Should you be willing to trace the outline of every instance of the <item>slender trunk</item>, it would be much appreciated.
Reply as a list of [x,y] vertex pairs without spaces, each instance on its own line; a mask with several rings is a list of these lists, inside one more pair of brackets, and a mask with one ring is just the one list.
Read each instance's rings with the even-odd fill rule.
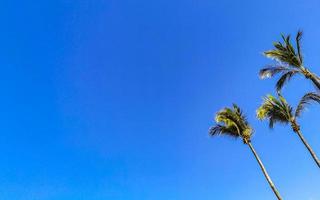
[[319,79],[317,79],[315,75],[312,75],[310,78],[310,79],[317,88],[319,91],[320,89],[320,84]]
[[292,128],[294,132],[296,132],[303,143],[308,150],[314,160],[319,168],[320,168],[320,161],[317,156],[303,136],[301,132],[298,124],[294,121],[290,123],[292,123]]
[[271,179],[266,170],[262,162],[256,152],[251,143],[251,142],[246,143],[248,144],[251,150],[255,157],[258,162],[261,169],[271,188],[276,196],[278,200],[282,200],[282,199],[279,193]]
[[317,88],[319,91],[320,89],[320,78],[315,74],[311,72],[306,68],[303,65],[302,67],[302,72],[307,79],[310,79]]

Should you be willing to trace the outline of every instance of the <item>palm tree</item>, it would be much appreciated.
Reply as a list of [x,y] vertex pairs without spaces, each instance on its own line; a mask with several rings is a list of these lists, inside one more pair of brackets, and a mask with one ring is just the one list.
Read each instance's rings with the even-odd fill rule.
[[211,136],[220,135],[225,135],[237,138],[241,138],[243,140],[244,144],[248,145],[255,157],[261,169],[271,188],[278,199],[278,200],[282,199],[266,170],[262,162],[256,152],[251,143],[251,137],[253,133],[253,129],[251,128],[241,110],[237,105],[233,104],[233,108],[225,108],[218,112],[215,119],[217,124],[209,129],[209,133]]
[[300,42],[302,37],[302,32],[298,30],[295,40],[296,46],[296,50],[293,46],[290,39],[290,35],[286,36],[282,35],[283,43],[279,42],[274,42],[274,49],[264,52],[264,55],[269,58],[276,60],[276,64],[270,65],[260,70],[259,76],[263,79],[272,77],[278,74],[281,75],[279,79],[276,84],[276,88],[278,92],[282,89],[283,85],[291,79],[294,75],[299,74],[312,81],[316,88],[320,90],[320,78],[315,74],[311,72],[304,66],[303,61],[303,57],[301,51],[301,46]]
[[308,93],[302,97],[296,109],[294,110],[281,95],[282,94],[278,93],[279,99],[271,95],[267,95],[264,99],[262,104],[257,110],[257,118],[261,120],[265,119],[269,120],[269,127],[273,129],[274,123],[278,123],[289,124],[291,125],[293,131],[298,134],[299,137],[303,143],[310,153],[312,157],[320,169],[320,161],[311,147],[303,136],[301,132],[299,124],[297,122],[297,118],[300,116],[306,105],[313,101],[320,103],[320,96],[315,93]]

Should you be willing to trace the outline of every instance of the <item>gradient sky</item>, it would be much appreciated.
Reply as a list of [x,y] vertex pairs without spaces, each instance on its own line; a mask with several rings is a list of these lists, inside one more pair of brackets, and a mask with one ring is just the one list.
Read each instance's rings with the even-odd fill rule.
[[[262,56],[262,51],[272,48],[272,42],[280,39],[280,33],[295,33],[300,28],[304,30],[303,47],[306,65],[320,75],[319,1],[275,0],[266,1],[168,0],[155,1],[145,0],[83,0],[25,1],[5,0],[0,3],[1,36],[0,77],[1,97],[0,172],[0,200],[214,200],[269,200],[275,198],[248,147],[239,140],[228,138],[210,138],[207,133],[216,111],[235,102],[243,108],[255,130],[253,142],[275,184],[285,200],[320,200],[320,172],[297,136],[291,132],[290,127],[278,126],[271,132],[266,124],[255,119],[255,110],[261,102],[262,96],[273,91],[275,80],[258,80],[258,70],[271,61]],[[314,105],[304,113],[300,120],[303,133],[316,152],[320,155],[320,133],[319,120],[320,106]],[[301,77],[296,77],[285,87],[284,95],[294,106],[303,94],[315,88]]]

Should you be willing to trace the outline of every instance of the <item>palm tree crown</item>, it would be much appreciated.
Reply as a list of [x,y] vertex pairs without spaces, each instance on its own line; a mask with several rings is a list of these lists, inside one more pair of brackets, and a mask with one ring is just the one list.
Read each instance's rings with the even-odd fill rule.
[[282,74],[276,84],[277,91],[280,91],[285,83],[289,81],[294,75],[298,74],[302,74],[308,79],[310,79],[317,88],[320,89],[320,80],[318,76],[313,73],[311,73],[308,69],[304,67],[303,62],[303,57],[301,51],[301,43],[300,43],[302,36],[302,32],[298,31],[295,39],[295,43],[296,49],[290,40],[290,35],[286,36],[282,35],[283,43],[279,42],[274,42],[274,49],[270,50],[264,52],[264,55],[269,58],[276,60],[276,64],[271,65],[264,68],[260,70],[259,76],[263,79],[272,77],[278,74]]
[[305,107],[313,101],[320,103],[320,95],[311,92],[306,94],[301,98],[301,99],[296,108],[295,111],[293,109],[281,95],[280,93],[278,94],[279,98],[278,99],[272,95],[268,95],[264,97],[262,105],[257,109],[257,118],[261,120],[266,119],[270,120],[269,121],[269,128],[273,128],[274,123],[278,122],[279,123],[284,123],[286,124],[290,122],[295,123],[296,118],[300,116]]
[[282,96],[279,96],[279,99],[271,95],[266,95],[268,96],[264,97],[262,105],[258,108],[257,113],[257,118],[261,120],[264,119],[268,119],[269,121],[269,128],[273,128],[274,123],[278,122],[287,124],[293,117],[293,109],[286,101]]
[[215,120],[217,124],[209,129],[209,134],[213,136],[216,135],[226,135],[238,138],[239,137],[243,138],[244,143],[246,143],[250,142],[250,141],[253,131],[248,122],[241,109],[235,104],[234,103],[232,108],[225,107],[216,114]]

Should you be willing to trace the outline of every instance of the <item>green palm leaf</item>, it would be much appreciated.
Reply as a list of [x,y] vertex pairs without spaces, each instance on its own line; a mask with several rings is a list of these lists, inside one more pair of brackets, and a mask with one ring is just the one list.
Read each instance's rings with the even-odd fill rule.
[[320,103],[320,95],[319,95],[315,93],[312,92],[305,94],[301,99],[298,105],[295,113],[295,117],[299,117],[304,109],[305,109],[305,107],[313,101],[314,102]]
[[298,70],[292,70],[290,71],[289,71],[283,74],[277,82],[276,84],[276,88],[277,92],[280,92],[285,83],[287,83],[295,74],[299,72]]
[[298,55],[300,62],[301,63],[303,63],[303,57],[301,53],[301,44],[300,42],[303,34],[302,31],[299,30],[296,36],[296,43]]
[[259,75],[259,76],[261,79],[270,78],[280,73],[282,73],[280,74],[286,73],[291,70],[293,70],[289,68],[289,67],[281,65],[275,65],[277,66],[270,65],[272,66],[268,66],[260,70]]
[[209,133],[211,136],[220,135],[226,135],[231,136],[236,138],[240,137],[239,136],[237,129],[233,126],[226,126],[218,124],[217,125],[210,127],[209,132]]

